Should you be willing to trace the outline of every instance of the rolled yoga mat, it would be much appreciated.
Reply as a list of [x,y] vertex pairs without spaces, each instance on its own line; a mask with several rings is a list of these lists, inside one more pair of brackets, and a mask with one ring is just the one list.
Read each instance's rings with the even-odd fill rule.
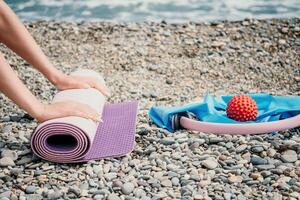
[[[102,117],[103,122],[97,123],[91,120],[74,116],[60,118],[49,120],[38,125],[31,137],[31,147],[34,153],[41,158],[49,161],[61,163],[73,163],[110,157],[118,157],[126,154],[133,150],[135,138],[135,131],[138,103],[137,101],[113,104],[106,103],[105,98],[98,90],[91,88],[89,89],[71,89],[58,92],[53,98],[52,102],[75,101],[86,104],[98,111]],[[78,70],[71,75],[90,76],[97,77],[104,84],[104,79],[96,72],[89,70]]]

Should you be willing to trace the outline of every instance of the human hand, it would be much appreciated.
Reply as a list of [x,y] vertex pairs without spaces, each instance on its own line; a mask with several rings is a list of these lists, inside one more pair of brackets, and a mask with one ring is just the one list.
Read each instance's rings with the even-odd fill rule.
[[59,90],[73,89],[77,89],[94,88],[101,92],[103,95],[108,96],[110,95],[108,88],[96,78],[91,76],[86,76],[68,75],[62,74],[60,77],[54,84]]
[[91,119],[96,122],[102,122],[102,121],[99,114],[93,109],[89,106],[81,103],[70,101],[66,101],[64,102],[60,102],[49,104],[42,104],[37,112],[36,116],[35,117],[39,122],[43,122],[52,119],[70,116],[76,116]]

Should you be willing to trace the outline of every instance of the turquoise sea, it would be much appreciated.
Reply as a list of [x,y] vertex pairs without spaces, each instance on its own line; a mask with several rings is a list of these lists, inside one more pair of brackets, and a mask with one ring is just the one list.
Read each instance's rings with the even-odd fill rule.
[[30,21],[35,20],[80,21],[102,21],[125,22],[132,21],[136,22],[145,21],[159,21],[164,20],[170,22],[205,21],[228,20],[238,20],[246,18],[281,18],[300,17],[300,0],[80,0],[8,0],[6,1],[23,20]]

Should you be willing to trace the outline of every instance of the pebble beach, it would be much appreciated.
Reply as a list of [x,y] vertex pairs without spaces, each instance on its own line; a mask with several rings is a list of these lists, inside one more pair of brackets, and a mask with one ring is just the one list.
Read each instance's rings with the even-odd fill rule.
[[[108,101],[113,102],[132,100],[139,100],[139,111],[136,132],[136,142],[134,150],[126,156],[78,164],[60,164],[44,161],[32,154],[30,147],[30,137],[37,125],[36,121],[22,111],[7,98],[0,93],[0,200],[81,199],[131,200],[136,199],[147,200],[172,199],[193,200],[270,199],[279,200],[284,199],[295,200],[300,199],[300,128],[267,134],[246,136],[218,135],[182,130],[170,133],[154,125],[148,117],[148,111],[151,106],[157,105],[176,106],[200,100],[207,93],[214,95],[242,94],[260,92],[264,92],[276,95],[300,95],[300,18],[292,19],[272,19],[266,20],[246,19],[242,21],[226,21],[222,22],[170,24],[166,22],[156,23],[147,22],[141,23],[84,22],[80,23],[45,21],[25,23],[29,31],[55,66],[64,72],[69,73],[79,68],[85,68],[95,70],[104,76],[112,95]],[[49,102],[57,91],[45,78],[23,60],[2,45],[0,49],[16,72],[29,89],[43,102]]]

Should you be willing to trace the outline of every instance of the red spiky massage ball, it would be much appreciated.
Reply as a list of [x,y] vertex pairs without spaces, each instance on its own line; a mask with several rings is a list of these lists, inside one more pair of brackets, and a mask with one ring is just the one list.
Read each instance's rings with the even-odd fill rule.
[[250,121],[255,120],[258,112],[257,105],[255,101],[249,96],[243,95],[240,95],[232,97],[228,103],[226,111],[228,117],[234,120],[243,122],[246,121]]

